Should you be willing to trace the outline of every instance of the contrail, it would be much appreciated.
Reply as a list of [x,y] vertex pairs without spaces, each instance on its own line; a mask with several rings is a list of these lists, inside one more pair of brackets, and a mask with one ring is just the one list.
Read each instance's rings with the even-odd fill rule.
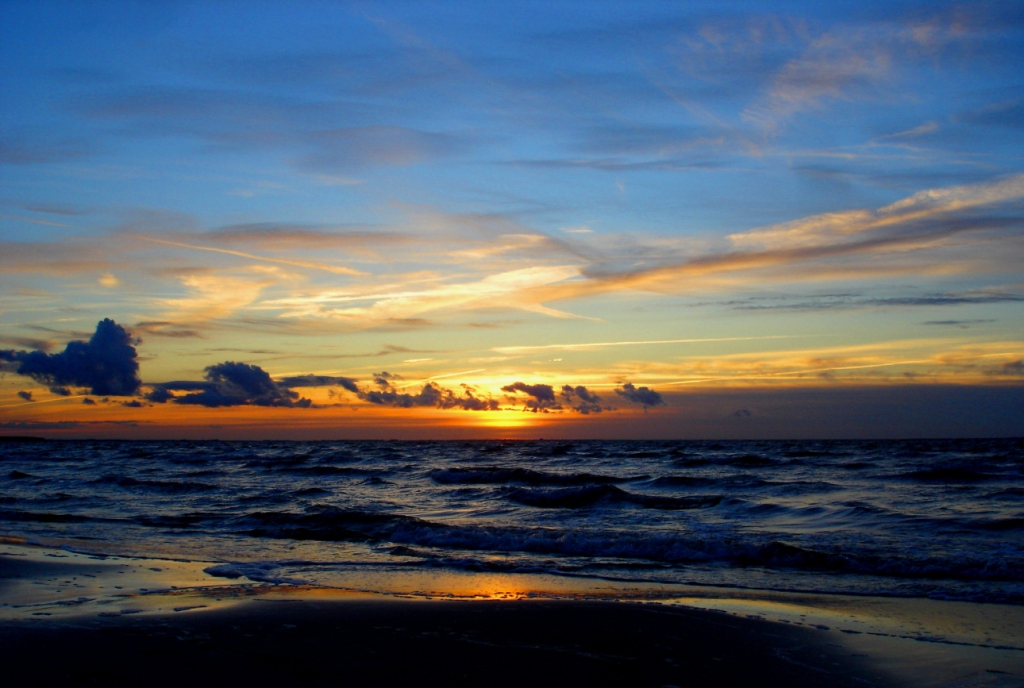
[[671,386],[716,381],[762,379],[835,371],[863,369],[931,363],[930,359],[911,360],[886,363],[822,368],[815,368],[793,371],[755,375],[743,375],[710,377],[678,381],[656,383],[662,386]]
[[0,217],[7,219],[49,226],[65,228],[75,228],[71,225],[65,224],[29,218],[0,214]]
[[56,402],[86,397],[90,395],[74,395],[72,396],[62,396],[57,398],[29,401],[3,405],[0,408],[9,408],[30,405]]
[[575,350],[591,348],[642,345],[654,345],[663,344],[688,343],[764,340],[769,339],[787,339],[814,335],[776,335],[772,336],[739,337],[717,338],[701,338],[662,340],[607,342],[572,344],[558,344],[534,346],[524,346],[494,347],[489,350],[501,353],[523,353],[531,351],[550,350],[554,349],[565,350]]
[[315,263],[264,257],[233,250],[202,246],[152,238],[138,235],[128,235],[134,238],[149,242],[197,250],[214,252],[241,257],[248,259],[327,271],[337,274],[350,275],[363,275],[366,273],[350,268],[333,266]]

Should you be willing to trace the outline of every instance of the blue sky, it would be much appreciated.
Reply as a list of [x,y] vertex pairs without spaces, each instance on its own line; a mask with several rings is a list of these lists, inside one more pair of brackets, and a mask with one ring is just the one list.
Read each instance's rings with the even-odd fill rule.
[[[742,434],[759,416],[796,424],[800,411],[779,416],[761,388],[887,391],[898,385],[953,385],[1020,390],[1024,311],[1024,185],[1023,10],[1013,3],[264,3],[13,3],[0,6],[0,350],[58,352],[109,316],[140,338],[141,395],[167,381],[202,380],[206,367],[230,360],[258,366],[277,379],[309,372],[372,383],[385,368],[400,376],[396,394],[444,383],[519,408],[501,388],[515,382],[604,389],[606,398],[628,382],[660,390],[664,405],[606,410],[605,422],[660,424],[658,434],[693,434],[686,395],[756,390],[758,402],[723,406],[720,432]],[[0,384],[0,407],[20,429],[51,422],[167,424],[173,404],[84,406],[9,365]],[[264,422],[341,427],[357,407],[399,425],[410,415],[331,388],[311,392],[313,405]],[[579,434],[592,433],[564,399],[560,409],[484,425],[524,432],[562,422]],[[179,425],[253,421],[253,403],[174,419]],[[472,427],[483,414],[428,408],[414,421]]]

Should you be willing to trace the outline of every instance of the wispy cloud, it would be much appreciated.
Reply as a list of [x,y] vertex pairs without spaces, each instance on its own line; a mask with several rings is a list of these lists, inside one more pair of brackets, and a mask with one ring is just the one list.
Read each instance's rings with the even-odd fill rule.
[[236,256],[252,260],[320,270],[342,275],[358,275],[363,273],[354,269],[317,263],[278,258],[271,258],[234,250],[189,244],[135,235],[134,238],[153,243],[184,248],[201,251],[206,251]]
[[[797,248],[830,245],[859,238],[879,230],[902,231],[913,229],[926,234],[929,228],[922,230],[913,224],[949,218],[953,215],[1024,198],[1024,175],[1016,175],[1006,179],[984,183],[923,191],[877,210],[857,210],[819,215],[761,229],[730,235],[730,240],[739,248],[759,247],[768,249]],[[985,218],[979,218],[974,226],[982,225]]]
[[560,282],[578,276],[580,268],[573,266],[553,266],[528,268],[490,275],[474,282],[436,286],[428,289],[385,291],[327,291],[263,301],[259,308],[281,310],[283,317],[307,317],[346,320],[355,323],[372,323],[411,318],[428,311],[457,308],[463,309],[504,307],[531,310],[559,317],[573,317],[521,298],[521,292],[536,286]]
[[168,321],[199,322],[224,318],[234,314],[241,309],[248,307],[256,302],[264,288],[274,283],[272,279],[244,277],[200,274],[181,277],[181,283],[192,293],[188,297],[159,299],[158,303]]

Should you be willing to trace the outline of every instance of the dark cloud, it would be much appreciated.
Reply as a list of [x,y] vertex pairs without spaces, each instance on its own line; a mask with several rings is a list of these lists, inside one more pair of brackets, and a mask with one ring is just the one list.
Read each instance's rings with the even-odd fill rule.
[[29,402],[33,401],[32,393],[27,391],[18,391],[16,395],[24,400]]
[[82,403],[85,405],[95,405],[96,403],[92,398],[86,397],[87,398],[83,398]]
[[997,321],[994,319],[970,319],[966,320],[948,320],[926,321],[921,324],[925,325],[938,326],[957,327],[963,329],[967,329],[971,325],[995,322]]
[[420,329],[434,326],[435,322],[428,319],[420,318],[389,318],[375,328],[377,331],[402,331],[410,329]]
[[495,411],[500,410],[499,402],[489,397],[483,397],[477,396],[478,392],[474,388],[469,385],[464,384],[460,386],[464,389],[460,397],[450,390],[445,390],[445,395],[444,402],[441,408],[460,408],[464,410],[481,411]]
[[373,373],[373,382],[383,389],[389,388],[392,380],[402,380],[401,376],[397,374],[393,374],[386,371],[379,373]]
[[[150,393],[146,395],[146,400],[156,403],[165,403],[170,400],[175,398],[175,395],[165,387],[157,386]],[[91,401],[87,399],[86,401]]]
[[539,384],[531,385],[518,381],[512,384],[502,387],[502,391],[515,395],[521,392],[529,397],[525,400],[523,410],[534,412],[547,412],[561,410],[562,406],[557,402],[553,387],[545,384]]
[[70,396],[72,392],[68,387],[60,386],[50,386],[49,389],[50,392],[56,395],[63,396]]
[[134,395],[138,390],[141,382],[138,376],[138,362],[133,338],[128,331],[110,319],[104,319],[98,323],[96,330],[88,342],[78,341],[69,342],[62,353],[48,354],[41,350],[31,351],[0,350],[0,361],[18,362],[17,374],[30,377],[49,386],[54,390],[70,386],[89,388],[91,394],[127,396]]
[[[283,407],[310,407],[311,400],[300,398],[298,394],[277,383],[259,366],[229,361],[207,367],[205,373],[206,382],[182,381],[157,384],[147,398],[151,402],[163,403],[172,400],[176,404],[196,405],[215,407],[249,405]],[[173,396],[171,390],[193,392],[184,396]]]
[[1006,363],[1001,366],[1001,373],[1005,375],[1024,375],[1024,359],[1018,359],[1018,360]]
[[413,395],[406,393],[400,393],[390,386],[380,391],[375,390],[359,393],[359,398],[373,404],[408,408],[420,406],[437,406],[442,397],[442,392],[437,385],[429,383],[424,385],[419,394]]
[[137,332],[143,332],[148,335],[171,338],[204,338],[200,332],[190,329],[181,329],[171,322],[165,321],[145,321],[134,324],[133,330]]
[[79,427],[81,423],[74,421],[40,422],[30,421],[12,421],[10,422],[0,422],[0,429],[21,431],[28,430],[61,430]]
[[636,387],[631,383],[626,382],[620,387],[615,389],[616,394],[630,402],[642,405],[646,411],[647,407],[662,405],[665,403],[661,394],[644,386]]
[[478,396],[478,392],[473,387],[464,384],[460,393],[442,387],[433,382],[426,382],[418,394],[400,393],[389,381],[399,377],[395,375],[384,372],[374,375],[374,381],[382,388],[378,390],[371,390],[359,393],[359,398],[369,403],[403,408],[422,407],[430,407],[444,409],[458,409],[474,411],[498,411],[500,407],[497,401],[489,397]]
[[133,400],[122,402],[123,406],[131,408],[141,408],[145,405],[139,401],[133,399]]
[[319,387],[324,387],[339,386],[353,393],[359,393],[359,389],[354,379],[346,377],[335,376],[309,375],[286,377],[278,381],[279,385],[286,388]]
[[579,386],[563,385],[561,392],[561,396],[570,407],[573,410],[582,414],[599,413],[604,409],[600,404],[601,400],[599,396],[591,392],[584,386]]
[[28,337],[14,337],[6,338],[0,337],[0,342],[11,344],[22,348],[41,351],[48,352],[58,344],[55,341],[48,339],[47,340]]
[[[953,306],[1024,302],[1024,295],[992,290],[980,290],[968,292],[942,292],[920,295],[881,297],[867,297],[856,294],[835,294],[801,297],[785,295],[781,296],[762,296],[720,302],[716,304],[744,311],[792,310],[797,311],[832,310],[885,307]],[[961,321],[949,320],[945,321],[930,321],[924,324],[953,326],[964,323],[987,322],[982,320],[969,320]]]

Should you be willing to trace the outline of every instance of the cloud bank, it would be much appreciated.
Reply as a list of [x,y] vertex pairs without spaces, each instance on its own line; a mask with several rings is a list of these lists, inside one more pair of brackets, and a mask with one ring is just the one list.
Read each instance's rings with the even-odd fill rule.
[[110,319],[104,319],[97,324],[96,330],[88,342],[78,341],[69,342],[62,353],[48,354],[41,350],[30,351],[0,350],[0,361],[18,363],[17,374],[29,377],[47,385],[54,393],[66,396],[71,393],[68,387],[82,387],[97,395],[128,396],[136,394],[142,384],[138,374],[139,367],[134,346],[136,342],[128,331]]
[[442,409],[459,409],[473,411],[499,411],[500,407],[497,401],[489,397],[480,396],[478,391],[470,385],[463,385],[460,394],[450,389],[444,388],[434,382],[427,382],[417,394],[402,393],[394,386],[392,381],[400,377],[385,371],[374,375],[374,381],[381,389],[362,391],[358,393],[359,398],[371,404],[403,408],[422,407],[430,407]]
[[[220,407],[250,405],[276,407],[310,407],[310,399],[301,398],[299,394],[276,382],[260,366],[228,361],[205,368],[205,382],[178,381],[157,385],[147,397],[149,401],[160,403],[171,401],[178,404]],[[182,396],[175,396],[172,391],[182,391],[193,392]]]

